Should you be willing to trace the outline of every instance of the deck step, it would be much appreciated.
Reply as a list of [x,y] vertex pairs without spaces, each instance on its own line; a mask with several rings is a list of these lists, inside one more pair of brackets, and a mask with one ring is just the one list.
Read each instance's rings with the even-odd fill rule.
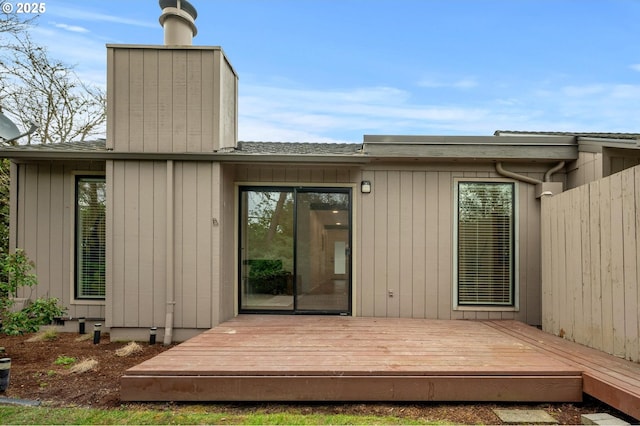
[[283,402],[316,401],[494,401],[519,402],[578,402],[582,400],[582,376],[369,376],[153,376],[125,375],[122,379],[121,399],[125,401],[166,401],[168,397],[173,401],[260,401]]
[[515,321],[492,321],[491,325],[497,329],[502,331],[542,350],[560,359],[564,359],[567,364],[583,371],[583,392],[635,418],[640,420],[640,365],[564,339]]

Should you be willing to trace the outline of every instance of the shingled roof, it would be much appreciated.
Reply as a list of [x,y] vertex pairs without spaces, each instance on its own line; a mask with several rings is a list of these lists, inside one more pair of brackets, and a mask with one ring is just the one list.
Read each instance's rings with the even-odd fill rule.
[[4,145],[0,146],[0,152],[99,152],[106,151],[106,142],[103,138],[98,140],[77,142],[64,142],[60,143],[38,144],[16,145]]
[[350,143],[303,143],[299,142],[295,143],[289,142],[238,142],[237,153],[258,154],[301,155],[346,155],[358,153],[362,148],[362,144]]

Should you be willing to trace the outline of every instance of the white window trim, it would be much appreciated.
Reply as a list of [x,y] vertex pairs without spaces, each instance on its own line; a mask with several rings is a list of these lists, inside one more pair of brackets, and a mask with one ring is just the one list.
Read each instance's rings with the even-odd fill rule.
[[76,293],[75,289],[76,281],[76,225],[77,217],[76,194],[77,176],[85,176],[89,177],[93,176],[100,177],[104,177],[106,182],[106,171],[82,171],[76,170],[71,173],[72,177],[71,181],[70,200],[69,206],[72,206],[72,219],[70,225],[70,261],[69,268],[70,281],[69,285],[70,293],[70,305],[102,306],[106,306],[106,293],[104,299],[79,299],[75,297]]
[[[519,182],[511,179],[493,178],[489,177],[485,178],[471,178],[461,177],[459,178],[454,178],[453,199],[453,210],[454,214],[453,231],[453,257],[452,286],[453,290],[452,303],[454,311],[498,312],[515,312],[519,311],[520,286],[519,283],[519,190]],[[459,305],[458,302],[458,202],[458,188],[460,182],[514,183],[514,204],[513,208],[514,220],[514,252],[513,267],[514,271],[513,276],[513,306],[469,305]]]

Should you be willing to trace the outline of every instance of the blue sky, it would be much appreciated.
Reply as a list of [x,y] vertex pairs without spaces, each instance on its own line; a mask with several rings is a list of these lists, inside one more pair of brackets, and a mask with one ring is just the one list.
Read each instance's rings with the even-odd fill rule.
[[[331,142],[361,142],[363,134],[490,135],[496,130],[613,132],[640,132],[640,0],[192,0],[198,12],[198,33],[193,44],[222,47],[239,75],[239,140]],[[48,0],[33,37],[49,48],[51,55],[75,66],[81,78],[102,86],[106,82],[106,43],[163,44],[163,33],[158,21],[160,10],[157,0]]]

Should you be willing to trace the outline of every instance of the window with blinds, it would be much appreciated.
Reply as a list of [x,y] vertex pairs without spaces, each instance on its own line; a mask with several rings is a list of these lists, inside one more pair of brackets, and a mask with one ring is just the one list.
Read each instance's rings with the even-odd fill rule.
[[502,182],[458,182],[457,261],[457,287],[458,305],[487,305],[514,306],[514,240],[515,223],[514,216],[514,184]]
[[105,177],[89,177],[77,177],[76,182],[76,286],[75,290],[77,299],[105,299],[105,218],[106,192]]

